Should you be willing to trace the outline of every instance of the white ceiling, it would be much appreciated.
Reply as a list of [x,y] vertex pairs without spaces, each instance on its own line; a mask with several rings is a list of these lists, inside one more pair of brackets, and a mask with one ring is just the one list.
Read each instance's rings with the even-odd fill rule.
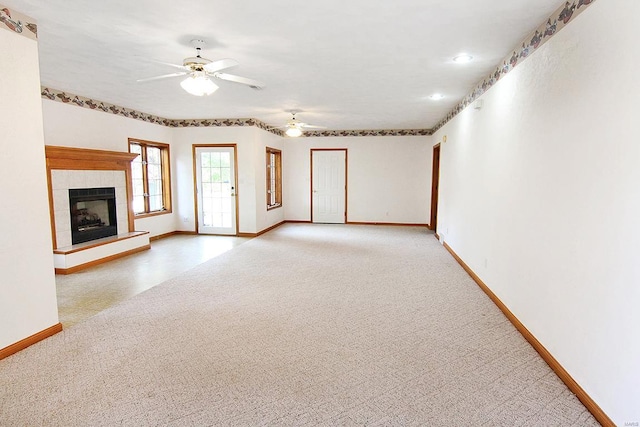
[[[443,117],[539,25],[562,4],[562,0],[400,0],[391,1],[341,0],[304,1],[282,0],[187,0],[183,1],[149,0],[0,0],[4,5],[37,19],[42,85],[167,118],[255,118],[272,125],[283,125],[289,117],[285,110],[302,110],[298,117],[302,121],[335,130],[350,129],[429,129]],[[188,41],[200,37],[208,42],[202,56],[214,60],[229,57],[241,63],[227,72],[262,81],[267,87],[261,91],[225,81],[215,81],[221,88],[209,97],[194,97],[181,90],[179,78],[137,84],[137,79],[175,72],[173,68],[153,61],[181,64],[182,59],[196,54]],[[464,65],[455,64],[451,59],[461,51],[474,55],[474,61]],[[446,97],[437,103],[428,98],[436,91]]]

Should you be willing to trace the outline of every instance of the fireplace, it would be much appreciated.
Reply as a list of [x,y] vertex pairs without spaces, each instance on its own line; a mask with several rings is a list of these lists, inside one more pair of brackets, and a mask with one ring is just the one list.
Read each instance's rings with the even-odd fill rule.
[[71,221],[71,230],[72,244],[76,244],[111,236],[117,235],[116,195],[116,191],[115,187],[99,188],[69,189],[69,202]]

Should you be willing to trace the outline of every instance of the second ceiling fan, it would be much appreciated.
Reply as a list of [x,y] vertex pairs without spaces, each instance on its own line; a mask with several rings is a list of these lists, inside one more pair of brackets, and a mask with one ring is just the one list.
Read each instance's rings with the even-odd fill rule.
[[292,110],[287,112],[292,113],[292,118],[288,120],[285,126],[278,127],[281,129],[285,129],[285,134],[290,137],[298,137],[302,135],[304,130],[311,129],[326,129],[325,127],[307,124],[308,123],[301,122],[296,119],[296,115],[298,111]]
[[195,39],[190,42],[196,50],[196,56],[185,58],[182,65],[162,62],[164,64],[182,70],[179,72],[136,80],[139,82],[145,82],[188,75],[188,77],[180,83],[183,89],[189,93],[196,96],[210,95],[219,88],[211,79],[218,79],[246,85],[254,89],[259,90],[263,88],[264,84],[256,80],[220,72],[224,70],[239,65],[236,60],[227,58],[214,61],[201,57],[201,50],[206,44],[203,40]]

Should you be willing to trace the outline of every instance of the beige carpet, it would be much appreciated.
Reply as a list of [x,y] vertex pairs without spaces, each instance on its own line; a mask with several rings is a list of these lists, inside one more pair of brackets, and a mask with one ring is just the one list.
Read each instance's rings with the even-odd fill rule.
[[578,426],[598,425],[594,419],[430,233],[421,228],[288,224],[251,241],[0,362],[0,425],[9,426],[281,425]]

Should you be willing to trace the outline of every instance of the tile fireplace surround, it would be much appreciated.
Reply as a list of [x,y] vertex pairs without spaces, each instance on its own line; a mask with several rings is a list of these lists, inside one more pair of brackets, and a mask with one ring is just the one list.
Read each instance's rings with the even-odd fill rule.
[[116,170],[110,171],[82,170],[51,170],[51,184],[53,196],[53,210],[56,234],[56,247],[60,248],[72,245],[71,222],[69,199],[69,189],[109,187],[115,187],[116,192],[117,234],[123,234],[128,232],[128,210],[125,172]]
[[[134,217],[130,197],[132,193],[131,174],[131,161],[137,155],[129,153],[63,147],[45,146],[49,190],[49,199],[54,258],[56,273],[66,274],[122,256],[150,248],[148,232],[134,232]],[[100,188],[114,186],[116,195],[117,236],[103,238],[72,246],[70,209],[69,202],[69,189],[88,188]]]

